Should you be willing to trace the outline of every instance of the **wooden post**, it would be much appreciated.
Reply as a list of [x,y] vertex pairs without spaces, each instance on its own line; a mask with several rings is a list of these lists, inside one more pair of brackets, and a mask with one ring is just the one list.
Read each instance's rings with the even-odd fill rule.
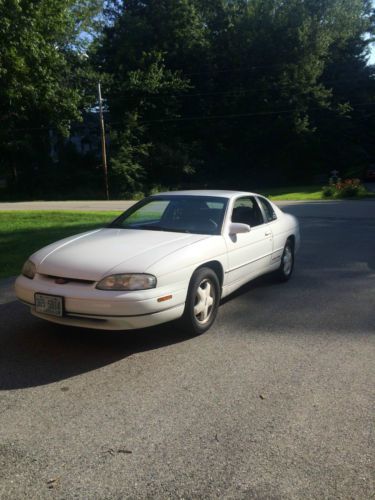
[[104,177],[105,197],[108,201],[109,199],[108,174],[107,160],[106,149],[106,144],[105,129],[103,111],[102,100],[101,89],[101,85],[99,81],[98,86],[99,111],[100,117],[101,138],[102,160]]

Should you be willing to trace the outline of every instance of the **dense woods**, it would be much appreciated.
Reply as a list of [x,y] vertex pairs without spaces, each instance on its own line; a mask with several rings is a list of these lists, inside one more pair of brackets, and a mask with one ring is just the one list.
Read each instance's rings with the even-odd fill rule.
[[[101,80],[105,99],[109,154],[110,191],[112,196],[127,196],[163,188],[206,186],[254,189],[260,186],[282,185],[300,182],[320,182],[335,168],[344,176],[360,176],[364,168],[375,161],[375,91],[374,68],[368,64],[369,48],[374,32],[374,15],[370,0],[139,0],[101,2],[96,0],[0,0],[0,152],[0,173],[8,182],[7,192],[26,196],[101,193],[100,156],[78,152],[66,138],[80,130],[82,117],[97,110],[96,85]],[[51,136],[57,153],[51,156]],[[90,125],[98,133],[99,121]]]

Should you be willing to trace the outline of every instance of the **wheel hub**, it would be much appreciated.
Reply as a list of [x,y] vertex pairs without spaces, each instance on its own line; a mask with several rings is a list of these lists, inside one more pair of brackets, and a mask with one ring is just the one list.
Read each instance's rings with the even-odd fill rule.
[[201,324],[207,323],[211,316],[215,302],[216,297],[215,294],[215,288],[209,279],[202,280],[197,289],[195,300],[194,309],[194,315],[197,321]]
[[289,275],[291,273],[293,260],[292,253],[292,252],[289,246],[288,245],[285,249],[284,255],[283,258],[283,270],[285,274],[285,275]]

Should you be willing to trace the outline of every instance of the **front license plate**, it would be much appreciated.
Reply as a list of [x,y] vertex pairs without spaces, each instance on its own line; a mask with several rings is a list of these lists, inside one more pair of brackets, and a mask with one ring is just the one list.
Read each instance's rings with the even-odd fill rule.
[[63,297],[36,293],[35,296],[35,310],[40,313],[50,315],[62,317],[63,313]]

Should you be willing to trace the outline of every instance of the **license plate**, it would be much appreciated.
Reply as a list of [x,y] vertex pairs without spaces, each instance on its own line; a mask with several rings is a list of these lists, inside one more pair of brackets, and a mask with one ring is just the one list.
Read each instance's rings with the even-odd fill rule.
[[43,314],[57,316],[61,317],[63,314],[63,297],[36,293],[35,296],[35,311]]

